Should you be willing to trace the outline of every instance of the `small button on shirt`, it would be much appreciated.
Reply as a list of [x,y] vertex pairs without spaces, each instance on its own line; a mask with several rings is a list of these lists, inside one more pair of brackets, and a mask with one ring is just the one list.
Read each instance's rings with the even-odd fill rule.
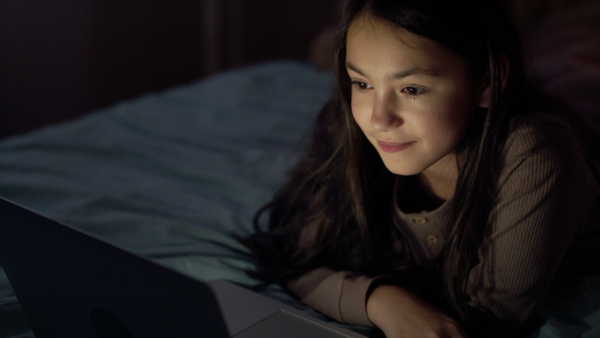
[[433,244],[437,242],[438,241],[438,237],[434,235],[431,235],[431,234],[427,236],[427,241],[431,244]]
[[426,211],[418,213],[405,213],[396,206],[395,219],[396,225],[399,229],[410,242],[410,244],[414,251],[415,257],[419,264],[426,264],[432,259],[438,257],[445,243],[445,240],[449,234],[451,219],[451,214],[453,199],[449,199],[436,209],[432,211]]

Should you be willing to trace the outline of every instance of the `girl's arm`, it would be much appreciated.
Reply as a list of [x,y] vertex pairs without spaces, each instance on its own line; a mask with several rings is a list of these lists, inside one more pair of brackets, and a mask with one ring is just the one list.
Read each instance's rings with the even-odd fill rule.
[[344,323],[369,326],[373,325],[369,320],[365,307],[368,291],[374,279],[347,271],[334,271],[328,268],[318,268],[294,280],[288,281],[287,288],[298,296],[302,302],[316,309],[326,315],[340,322]]
[[[326,268],[318,268],[299,278],[288,283],[288,288],[300,297],[302,302],[318,310],[328,316],[340,322],[358,325],[377,326],[385,333],[386,337],[467,337],[459,323],[423,300],[405,288],[386,284],[378,285],[375,279],[345,271],[336,271]],[[373,291],[369,293],[369,288],[374,285]]]
[[574,271],[581,273],[583,268],[577,260],[563,261],[566,253],[580,249],[579,242],[572,244],[585,232],[599,196],[598,183],[583,155],[578,141],[572,131],[559,121],[543,120],[538,121],[522,121],[515,126],[505,146],[495,206],[491,212],[484,241],[478,252],[479,262],[471,271],[467,291],[473,311],[478,318],[473,324],[477,330],[494,332],[494,327],[507,333],[519,330],[531,320],[540,307],[557,273],[562,272],[566,263],[574,266]]
[[400,337],[434,337],[459,338],[466,337],[466,334],[459,322],[449,316],[428,303],[416,295],[404,288],[392,285],[387,285],[383,284],[378,286],[373,290],[368,298],[367,305],[367,313],[372,322],[384,332],[387,338]]

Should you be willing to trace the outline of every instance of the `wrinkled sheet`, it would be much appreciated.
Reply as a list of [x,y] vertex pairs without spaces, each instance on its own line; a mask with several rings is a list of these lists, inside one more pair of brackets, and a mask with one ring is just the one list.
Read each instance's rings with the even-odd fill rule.
[[[231,235],[248,235],[252,230],[252,219],[257,210],[269,200],[290,166],[296,160],[315,115],[331,94],[331,76],[314,70],[310,65],[291,62],[277,62],[225,73],[165,92],[152,94],[102,110],[79,120],[0,142],[0,195],[53,218],[103,237],[134,252],[201,280],[225,279],[250,287],[259,285],[244,272],[253,267],[251,255]],[[12,291],[4,275],[0,274],[0,338],[20,334],[25,326]],[[269,294],[286,300],[291,298],[272,287]]]
[[[48,128],[0,142],[0,195],[48,216],[98,235],[141,255],[200,280],[226,279],[251,288],[317,316],[315,312],[301,305],[277,286],[262,287],[244,271],[255,267],[250,252],[234,239],[234,235],[246,235],[253,231],[252,220],[256,211],[268,201],[305,145],[306,136],[316,114],[332,92],[332,78],[327,74],[318,72],[308,65],[294,62],[275,62],[225,73],[161,93],[155,93],[102,110],[76,121]],[[564,300],[553,305],[559,316],[547,322],[534,337],[562,337],[563,332],[585,331],[592,321],[598,327],[599,311],[591,312],[582,306],[586,300],[599,301],[600,297],[589,290],[591,284],[600,285],[599,280],[584,280],[558,291],[554,298]],[[0,337],[32,337],[4,273],[0,272]],[[561,313],[564,302],[580,312]],[[377,333],[354,328],[363,333]]]

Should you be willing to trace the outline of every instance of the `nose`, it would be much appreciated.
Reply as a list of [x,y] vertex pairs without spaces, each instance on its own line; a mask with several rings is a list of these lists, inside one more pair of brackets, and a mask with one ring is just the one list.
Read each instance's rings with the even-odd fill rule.
[[384,95],[375,99],[371,119],[371,127],[376,131],[387,131],[399,127],[403,122],[399,114],[400,109],[398,100],[392,95]]

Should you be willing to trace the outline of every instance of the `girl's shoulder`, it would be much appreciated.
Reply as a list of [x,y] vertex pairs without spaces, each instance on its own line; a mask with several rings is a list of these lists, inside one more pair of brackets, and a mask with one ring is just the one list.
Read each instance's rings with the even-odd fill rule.
[[510,124],[510,128],[499,158],[500,182],[515,174],[526,176],[550,176],[563,181],[568,177],[578,176],[583,180],[596,181],[600,170],[600,159],[588,150],[594,146],[585,143],[585,139],[571,123],[568,115],[549,113],[533,113],[522,116],[514,117]]
[[519,156],[533,156],[537,154],[542,154],[562,157],[564,155],[568,157],[572,156],[574,153],[583,155],[583,147],[580,135],[577,134],[571,123],[566,115],[551,113],[529,113],[531,114],[517,116],[512,119],[509,130],[503,150],[504,156],[508,157]]
[[[526,203],[536,203],[549,196],[545,203],[559,203],[565,199],[576,201],[587,208],[598,201],[600,194],[600,183],[599,179],[600,163],[597,157],[591,157],[578,132],[571,124],[568,116],[564,116],[552,114],[532,114],[525,116],[515,117],[511,124],[509,134],[499,157],[498,178],[498,185],[499,199],[510,200],[518,196],[527,196]],[[584,213],[590,211],[581,209]]]

